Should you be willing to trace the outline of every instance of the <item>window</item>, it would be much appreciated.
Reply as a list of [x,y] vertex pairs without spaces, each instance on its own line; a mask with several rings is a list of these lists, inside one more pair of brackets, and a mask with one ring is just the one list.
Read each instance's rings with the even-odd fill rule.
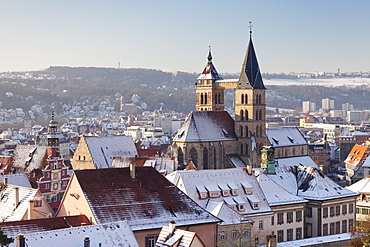
[[219,230],[219,239],[221,240],[225,240],[227,238],[226,233],[226,231],[225,230],[221,230],[220,232]]
[[356,214],[359,214],[359,208],[356,207]]
[[340,214],[340,205],[336,206],[336,215],[339,216]]
[[43,187],[43,189],[50,189],[50,184],[44,184]]
[[293,221],[293,212],[287,212],[287,223],[292,223]]
[[309,218],[313,217],[312,216],[312,207],[307,207],[307,212],[306,216]]
[[296,239],[299,240],[297,239],[302,239],[302,228],[300,227],[298,228],[296,228]]
[[287,241],[292,241],[293,239],[293,229],[287,229]]
[[345,215],[347,214],[347,204],[343,204],[342,207],[342,214]]
[[351,229],[354,225],[353,226],[354,220],[353,219],[349,219],[349,223],[348,221],[349,224],[348,225],[350,231]]
[[155,247],[156,242],[158,237],[158,235],[152,234],[145,237],[145,247]]
[[284,224],[284,219],[283,218],[284,214],[282,213],[278,213],[277,216],[277,224],[279,225]]
[[252,237],[251,236],[251,229],[249,228],[247,229],[245,229],[243,233],[243,237],[248,238]]
[[330,207],[330,217],[334,217],[334,207]]
[[347,231],[347,220],[343,220],[342,223],[342,233],[346,233]]
[[350,203],[349,206],[349,211],[348,209],[349,213],[353,213],[353,203]]
[[254,203],[253,205],[253,209],[259,209],[259,204],[258,203]]
[[238,233],[237,235],[238,231],[236,230],[232,230],[231,233],[231,237],[232,239],[236,239],[238,236],[237,237]]
[[328,216],[328,208],[326,207],[324,208],[323,209],[323,218],[327,218]]
[[254,243],[255,241],[255,246],[259,246],[259,239],[260,238],[256,237]]
[[263,230],[264,229],[264,225],[263,222],[264,224],[263,220],[259,220],[259,230]]
[[302,211],[296,211],[296,222],[301,222],[302,220]]
[[334,226],[335,224],[334,223],[330,223],[330,230],[329,234],[332,235],[334,234]]
[[277,241],[279,242],[283,242],[284,240],[283,236],[284,232],[283,230],[278,230],[277,233]]
[[368,213],[368,209],[366,208],[361,208],[361,214],[367,215]]
[[271,221],[271,225],[274,225],[274,216],[272,216]]
[[335,228],[336,234],[340,234],[340,221],[336,221],[338,222],[335,222]]
[[47,171],[45,174],[45,178],[49,178],[50,176],[50,175]]
[[326,223],[327,224],[323,224],[323,236],[327,236],[328,234],[328,224]]
[[33,201],[34,203],[34,207],[42,207],[42,200],[35,200]]

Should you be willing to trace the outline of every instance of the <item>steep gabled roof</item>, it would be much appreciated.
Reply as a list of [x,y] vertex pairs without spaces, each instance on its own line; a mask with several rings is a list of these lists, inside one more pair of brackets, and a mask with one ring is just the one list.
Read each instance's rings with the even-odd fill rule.
[[187,118],[175,137],[173,142],[198,142],[217,141],[221,141],[236,140],[237,138],[234,129],[234,121],[230,115],[225,111],[192,111]]
[[263,82],[261,73],[259,67],[257,58],[251,36],[250,39],[244,60],[239,80],[238,88],[245,88],[262,89],[266,89]]
[[275,172],[277,174],[268,174],[267,176],[281,186],[286,190],[294,195],[310,200],[320,200],[318,201],[327,200],[348,197],[357,196],[357,194],[347,189],[343,188],[326,176],[322,174],[320,170],[316,169],[315,167],[305,166],[300,165],[290,167],[286,166],[282,167],[276,167]]
[[344,162],[346,165],[350,165],[354,167],[356,167],[362,165],[364,161],[367,157],[366,155],[367,155],[369,148],[369,147],[356,144],[355,144]]
[[9,179],[8,180],[8,184],[19,186],[28,187],[28,188],[32,188],[32,187],[28,178],[26,174],[22,173],[18,174],[14,174],[0,175],[0,182],[4,182],[5,178]]
[[134,231],[137,230],[160,228],[173,219],[179,225],[210,223],[216,223],[221,221],[200,207],[192,200],[172,184],[163,176],[151,167],[136,167],[136,179],[133,180],[130,175],[130,169],[126,168],[79,170],[75,170],[75,176],[78,181],[95,218],[98,223],[104,223],[124,220],[128,220],[131,227]]
[[[28,188],[19,186],[7,185],[0,190],[0,222],[22,220],[27,211],[29,207],[29,201],[35,198],[38,191],[37,189]],[[15,205],[16,199],[16,187],[19,193],[18,201],[18,205]]]
[[24,145],[17,145],[15,150],[14,153],[13,163],[12,168],[14,168],[24,172],[29,175],[33,170],[38,169],[43,169],[46,164],[46,160],[47,156],[46,154],[47,148],[46,146]]
[[87,145],[91,154],[93,162],[96,168],[107,168],[111,167],[112,163],[114,157],[134,157],[137,155],[137,151],[135,145],[131,136],[107,136],[103,137],[91,136],[84,136]]
[[[170,230],[168,226],[164,226],[161,230],[156,245],[156,247],[175,247],[179,246],[184,247],[198,246],[196,247],[206,246],[201,240],[198,235],[194,232],[187,231],[179,229],[175,229],[173,233],[170,233]],[[194,245],[194,242],[198,243]]]
[[209,49],[208,57],[208,62],[205,67],[202,73],[198,78],[198,80],[203,79],[212,79],[213,81],[222,79],[222,78],[218,73],[214,65],[213,64],[212,60],[211,49]]
[[76,227],[83,225],[81,224],[87,225],[91,225],[89,219],[84,215],[78,215],[74,216],[56,217],[48,218],[36,219],[7,222],[0,223],[0,227],[2,231],[9,236],[16,236],[21,233],[23,234],[27,234],[36,232],[40,232],[53,230],[65,228]]

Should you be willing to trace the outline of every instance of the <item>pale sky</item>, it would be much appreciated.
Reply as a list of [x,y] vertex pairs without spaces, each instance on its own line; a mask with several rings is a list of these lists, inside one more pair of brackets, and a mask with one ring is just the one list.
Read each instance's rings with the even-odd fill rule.
[[145,1],[141,0],[20,0],[12,1],[0,0],[0,71],[20,71],[45,69],[50,66],[95,67],[117,67],[120,61],[120,68],[145,68],[172,71],[201,72],[207,61],[208,45],[212,47],[213,61],[219,73],[234,72],[240,71],[249,38],[249,20],[253,23],[253,40],[262,72],[309,72],[320,71],[335,72],[340,68],[342,72],[357,71],[370,71],[370,1],[366,0],[289,0],[166,0]]

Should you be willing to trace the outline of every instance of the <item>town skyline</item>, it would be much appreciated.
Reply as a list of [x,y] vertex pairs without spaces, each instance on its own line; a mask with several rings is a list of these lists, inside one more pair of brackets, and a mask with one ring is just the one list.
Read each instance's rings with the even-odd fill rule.
[[159,1],[155,4],[146,2],[101,2],[79,2],[65,1],[61,4],[45,1],[35,3],[21,0],[15,3],[11,2],[3,3],[0,18],[3,24],[0,28],[3,38],[1,48],[0,71],[28,71],[45,69],[51,66],[144,68],[174,71],[200,72],[207,60],[208,46],[211,46],[214,64],[220,73],[236,73],[240,71],[244,53],[249,39],[249,21],[252,21],[253,39],[256,46],[261,71],[268,73],[315,71],[369,71],[366,59],[370,54],[370,49],[366,42],[370,36],[366,26],[370,19],[366,12],[370,5],[367,1],[360,1],[355,4],[344,1],[335,1],[321,2],[317,1],[303,2],[278,1],[249,2],[237,1],[232,4],[216,1],[211,3],[190,1],[185,4],[174,2]]

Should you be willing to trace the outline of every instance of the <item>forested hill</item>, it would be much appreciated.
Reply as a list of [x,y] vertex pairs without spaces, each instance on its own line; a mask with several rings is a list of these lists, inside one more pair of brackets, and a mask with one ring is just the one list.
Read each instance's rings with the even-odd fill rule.
[[[1,89],[0,100],[3,104],[3,108],[8,109],[18,107],[28,110],[33,104],[48,105],[54,103],[56,110],[63,104],[72,105],[80,103],[87,99],[97,99],[107,97],[123,96],[126,102],[130,102],[133,94],[137,94],[148,106],[147,110],[152,111],[164,104],[164,109],[187,113],[195,109],[195,84],[200,73],[176,72],[167,72],[158,70],[133,68],[127,69],[84,67],[51,67],[42,71],[34,71],[25,73],[13,72],[10,78],[1,77]],[[356,109],[368,109],[370,105],[369,88],[365,86],[348,88],[344,87],[304,86],[269,86],[267,88],[267,105],[273,107],[300,109],[303,101],[314,101],[321,107],[321,99],[326,98],[336,99],[336,108],[340,108],[341,104],[348,102],[354,105]],[[237,78],[238,74],[222,74],[222,78]],[[232,106],[232,98],[229,93],[227,104]],[[14,97],[5,96],[5,92],[12,92]],[[118,109],[118,100],[114,104]],[[270,79],[272,75],[265,75]]]

